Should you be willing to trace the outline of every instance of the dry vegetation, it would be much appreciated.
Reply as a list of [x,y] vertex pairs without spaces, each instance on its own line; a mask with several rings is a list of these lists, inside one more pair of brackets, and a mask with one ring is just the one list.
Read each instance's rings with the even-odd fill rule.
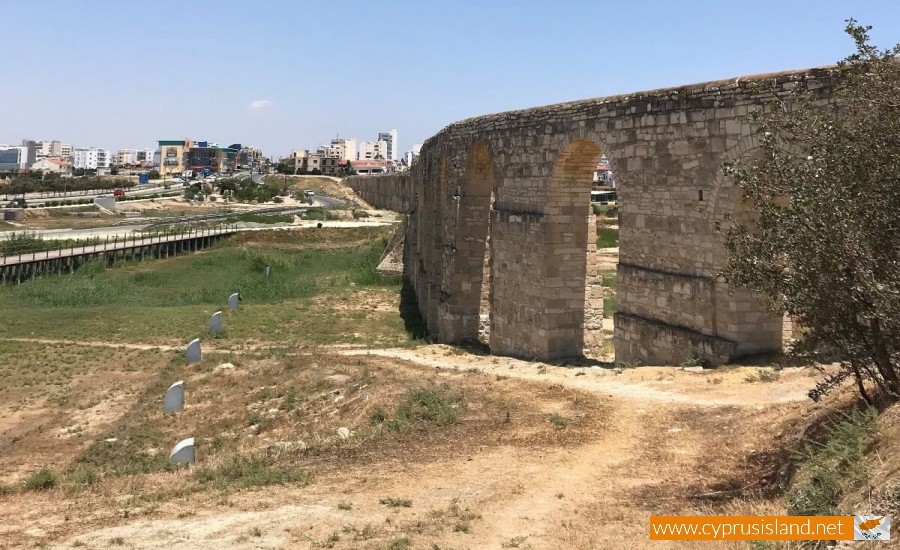
[[[0,318],[17,320],[0,329],[0,547],[168,548],[174,546],[229,548],[643,548],[649,515],[673,513],[783,514],[814,471],[808,467],[795,474],[796,454],[807,440],[825,441],[840,453],[872,449],[860,430],[837,442],[824,427],[836,408],[853,405],[851,391],[830,406],[812,404],[805,395],[816,373],[809,369],[750,364],[714,370],[539,364],[410,340],[398,311],[400,284],[371,273],[376,243],[390,237],[390,227],[251,232],[200,254],[107,269],[0,289]],[[857,459],[875,491],[847,486],[835,509],[897,510],[897,414],[891,410],[872,437],[883,453]],[[226,335],[216,340],[203,336],[208,313],[221,308],[227,288],[243,284],[241,311],[226,314]],[[188,467],[169,464],[167,454],[176,441],[192,436],[197,439],[197,464]],[[186,409],[166,416],[161,405],[166,386],[184,380]],[[204,338],[204,360],[198,365],[184,367],[182,345],[196,335]],[[261,279],[259,262],[276,265],[272,281]],[[741,543],[732,548],[788,548]],[[701,547],[674,543],[660,547]]]

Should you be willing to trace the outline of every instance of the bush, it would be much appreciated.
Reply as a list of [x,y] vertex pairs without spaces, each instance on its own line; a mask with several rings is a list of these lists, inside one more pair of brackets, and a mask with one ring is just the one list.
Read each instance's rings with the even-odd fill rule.
[[853,490],[866,480],[864,452],[874,437],[877,417],[875,409],[869,408],[861,410],[855,410],[838,421],[829,424],[824,444],[812,443],[796,457],[801,459],[799,480],[787,495],[789,515],[835,515],[837,505],[843,495]]
[[456,422],[462,402],[461,396],[449,394],[441,389],[432,389],[421,388],[410,390],[407,396],[399,405],[393,419],[387,421],[383,424],[390,430],[399,431],[411,429],[424,430],[430,425],[448,425]]
[[57,475],[51,469],[44,468],[30,475],[25,481],[24,486],[26,490],[33,491],[40,491],[49,489],[55,487],[57,483]]
[[203,468],[195,471],[195,478],[202,484],[210,484],[219,488],[236,487],[242,488],[299,482],[307,482],[309,477],[307,473],[301,470],[277,466],[269,457],[255,456],[248,456],[235,454],[223,463],[211,468]]

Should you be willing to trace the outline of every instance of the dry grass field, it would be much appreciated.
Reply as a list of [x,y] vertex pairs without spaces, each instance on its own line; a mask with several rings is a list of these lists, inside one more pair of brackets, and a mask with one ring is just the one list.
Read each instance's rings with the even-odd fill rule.
[[[784,513],[788,505],[783,493],[793,464],[790,454],[835,407],[852,402],[852,392],[824,406],[805,397],[817,374],[813,369],[749,364],[706,371],[695,367],[637,368],[592,362],[549,364],[521,361],[413,339],[415,317],[398,312],[403,299],[400,282],[373,272],[390,228],[327,229],[248,233],[195,255],[81,271],[0,290],[0,548],[370,548],[374,549],[521,548],[701,548],[687,543],[648,543],[647,525],[650,514]],[[224,336],[211,339],[204,324],[233,288],[244,295],[239,312],[226,312]],[[197,463],[177,466],[167,461],[170,448],[184,437],[196,438]],[[164,414],[161,401],[166,387],[182,379],[187,403],[181,413]],[[899,469],[895,455],[868,456],[875,478],[886,487]],[[185,367],[182,346],[195,336],[203,338],[203,362]],[[879,437],[894,441],[895,415],[879,429]],[[273,278],[265,279],[259,268],[273,264]],[[737,542],[732,548],[777,548]],[[872,495],[858,491],[849,496],[859,502]]]

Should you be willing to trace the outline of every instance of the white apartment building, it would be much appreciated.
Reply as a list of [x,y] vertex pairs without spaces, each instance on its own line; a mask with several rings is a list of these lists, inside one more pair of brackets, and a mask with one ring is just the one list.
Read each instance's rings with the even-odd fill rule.
[[115,153],[114,164],[120,166],[131,165],[136,164],[137,160],[137,151],[133,149],[120,149]]
[[157,152],[157,149],[147,148],[149,149],[135,150],[136,159],[136,163],[141,164],[145,164],[149,165],[154,163],[154,157]]
[[106,169],[110,167],[110,152],[104,149],[91,147],[93,148],[78,148],[73,150],[73,162],[72,167],[75,169],[84,169],[89,170]]
[[357,160],[372,160],[376,159],[389,160],[388,143],[382,139],[377,142],[366,141],[360,142],[357,158]]
[[419,156],[422,144],[415,144],[411,150],[407,151],[404,155],[404,159],[406,166],[411,166]]
[[331,140],[331,148],[338,152],[341,159],[345,161],[357,159],[357,144],[355,138],[339,138]]
[[386,149],[383,150],[382,155],[385,160],[398,160],[399,151],[398,148],[398,133],[396,129],[393,129],[388,132],[380,132],[378,135],[378,142],[385,141],[386,143]]

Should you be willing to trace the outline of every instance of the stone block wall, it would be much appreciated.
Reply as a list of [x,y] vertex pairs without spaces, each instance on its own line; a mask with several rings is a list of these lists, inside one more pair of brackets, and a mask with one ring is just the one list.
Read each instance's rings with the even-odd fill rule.
[[410,210],[410,202],[412,181],[408,173],[371,176],[352,176],[346,179],[348,184],[358,196],[374,207],[382,209],[405,213]]
[[[482,295],[489,295],[491,351],[499,354],[548,359],[582,354],[586,330],[597,323],[590,301],[591,273],[585,259],[590,239],[588,199],[593,168],[602,153],[608,157],[619,186],[620,248],[615,344],[617,360],[664,364],[683,361],[700,353],[717,362],[781,347],[782,318],[767,311],[755,295],[716,282],[718,270],[725,264],[722,231],[740,215],[739,195],[722,173],[723,163],[754,154],[756,135],[744,116],[754,110],[768,108],[799,85],[816,91],[826,103],[832,80],[830,68],[740,78],[494,114],[454,123],[426,141],[410,174],[351,178],[351,185],[363,198],[377,206],[407,212],[405,273],[413,286],[430,332],[445,343],[477,338]],[[490,242],[490,290],[484,288],[485,245]]]

